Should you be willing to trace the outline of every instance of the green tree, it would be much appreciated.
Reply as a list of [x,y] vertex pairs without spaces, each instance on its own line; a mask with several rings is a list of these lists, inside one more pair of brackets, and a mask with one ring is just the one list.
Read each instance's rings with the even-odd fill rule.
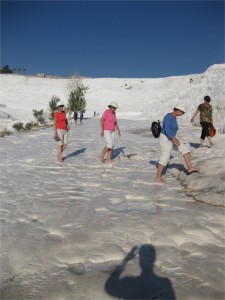
[[22,122],[16,122],[18,123],[14,123],[12,127],[18,131],[24,130],[23,124],[24,125]]
[[68,107],[69,111],[77,112],[81,112],[85,113],[86,111],[87,102],[86,102],[85,98],[85,94],[88,89],[88,87],[86,87],[82,84],[80,85],[79,85],[74,89],[70,92],[68,102]]
[[50,114],[49,119],[52,120],[54,119],[54,114],[57,109],[57,102],[61,100],[60,99],[58,96],[55,95],[54,94],[49,102],[49,106]]
[[43,115],[43,109],[39,110],[41,111],[35,110],[33,110],[33,114],[34,116],[40,124],[45,124],[45,122],[46,124],[45,119]]
[[14,72],[8,67],[10,66],[6,65],[1,68],[3,69],[0,69],[0,73],[3,74],[10,74]]

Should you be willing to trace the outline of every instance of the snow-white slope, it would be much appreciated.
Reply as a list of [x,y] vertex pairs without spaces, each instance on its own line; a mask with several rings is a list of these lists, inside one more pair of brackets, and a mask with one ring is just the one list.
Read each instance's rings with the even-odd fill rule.
[[[150,131],[151,120],[160,119],[179,101],[185,101],[189,110],[178,122],[187,122],[205,95],[211,95],[216,126],[222,125],[224,117],[224,75],[225,65],[214,65],[203,74],[159,79],[84,79],[83,84],[90,87],[87,93],[87,116],[93,116],[94,109],[100,115],[111,101],[117,101],[119,105],[118,116],[122,137],[116,139],[116,147],[113,153],[115,163],[111,165],[100,162],[99,155],[105,144],[99,133],[99,120],[95,118],[84,120],[83,125],[75,125],[72,120],[68,146],[64,153],[64,164],[56,163],[57,144],[53,138],[53,128],[35,132],[19,133],[7,138],[0,139],[0,179],[1,187],[0,226],[1,230],[0,251],[0,299],[5,300],[34,299],[58,300],[71,299],[96,300],[125,299],[162,299],[165,290],[170,289],[178,300],[224,299],[224,184],[225,180],[224,167],[224,135],[217,134],[213,140],[216,146],[199,148],[200,128],[182,123],[177,136],[190,146],[192,163],[201,169],[199,173],[187,175],[181,154],[174,152],[166,171],[167,185],[155,184],[156,167],[160,154],[159,140],[152,137]],[[32,109],[47,109],[49,100],[56,94],[66,103],[69,79],[40,78],[15,75],[0,75],[0,123],[3,130],[19,120],[25,123],[32,119]],[[133,247],[138,247],[137,251],[131,256]]]
[[[69,144],[64,153],[64,164],[56,163],[57,144],[53,138],[53,129],[49,128],[35,132],[19,133],[9,137],[0,139],[0,165],[3,171],[0,175],[1,189],[0,224],[1,232],[0,255],[0,300],[34,299],[39,300],[96,300],[129,299],[171,299],[168,293],[172,289],[176,300],[220,300],[224,299],[224,203],[221,189],[224,184],[224,153],[222,143],[225,139],[225,135],[216,135],[214,141],[216,145],[211,148],[199,148],[191,152],[192,160],[202,171],[198,174],[186,175],[181,155],[175,152],[166,172],[167,184],[163,185],[155,184],[156,165],[160,155],[158,140],[152,137],[145,121],[119,120],[122,135],[120,139],[116,137],[116,148],[113,154],[116,162],[111,165],[100,162],[99,155],[105,144],[99,133],[99,120],[94,118],[83,121],[83,125],[76,125],[72,122],[69,134]],[[200,130],[195,127],[181,126],[179,132],[186,142],[195,147]],[[178,175],[187,189],[183,188],[175,178],[169,175],[170,171]],[[127,255],[136,246],[138,251],[127,260]],[[138,250],[147,249],[143,253]]]
[[[224,126],[225,108],[224,104],[225,86],[225,64],[211,66],[202,74],[194,74],[185,76],[181,76],[153,79],[119,79],[113,78],[91,79],[83,79],[82,83],[89,88],[86,95],[87,105],[87,109],[86,116],[93,116],[94,110],[101,115],[103,111],[111,101],[117,101],[119,106],[118,117],[125,119],[162,119],[165,113],[171,110],[176,103],[181,101],[187,104],[188,111],[182,119],[188,121],[198,106],[202,101],[205,95],[209,95],[212,100],[212,104],[214,111],[214,121],[215,125],[220,132],[224,132]],[[19,75],[8,75],[2,74],[0,77],[0,132],[6,128],[11,129],[12,124],[16,122],[21,121],[25,123],[33,119],[33,109],[43,109],[48,112],[48,103],[53,95],[58,95],[66,105],[68,97],[68,85],[72,79],[41,78]],[[190,83],[190,79],[194,80]]]

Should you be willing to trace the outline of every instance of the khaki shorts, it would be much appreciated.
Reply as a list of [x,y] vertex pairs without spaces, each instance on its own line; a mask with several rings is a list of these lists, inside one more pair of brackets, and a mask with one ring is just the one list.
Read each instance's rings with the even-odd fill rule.
[[104,137],[106,142],[106,146],[111,149],[114,149],[115,141],[115,131],[104,130]]
[[57,133],[60,140],[58,141],[58,145],[67,145],[68,143],[68,132],[67,130],[57,129]]
[[167,136],[161,133],[160,136],[159,141],[161,148],[161,156],[159,162],[160,165],[166,166],[169,161],[171,152],[172,149],[176,151],[178,151],[183,155],[190,152],[190,150],[185,144],[180,141],[180,145],[179,147],[175,145],[172,141],[167,138]]

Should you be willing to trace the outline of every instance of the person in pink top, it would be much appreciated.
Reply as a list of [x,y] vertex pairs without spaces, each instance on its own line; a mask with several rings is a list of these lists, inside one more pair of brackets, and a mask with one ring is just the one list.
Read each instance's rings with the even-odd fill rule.
[[[117,122],[116,115],[116,110],[118,106],[116,102],[111,102],[109,106],[108,104],[109,109],[105,110],[101,119],[100,126],[101,124],[101,137],[105,136],[104,137],[106,142],[106,146],[104,148],[101,153],[100,158],[102,162],[109,162],[109,163],[113,162],[111,158],[115,142],[115,129],[117,130],[119,138],[121,135],[120,130]],[[107,158],[105,161],[105,155],[107,152]]]

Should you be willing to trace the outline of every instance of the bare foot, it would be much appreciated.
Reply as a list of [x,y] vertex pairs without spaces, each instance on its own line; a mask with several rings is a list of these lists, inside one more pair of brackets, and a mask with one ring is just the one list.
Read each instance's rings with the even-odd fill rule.
[[162,183],[162,184],[166,183],[166,180],[165,180],[161,178],[155,178],[155,182],[158,183]]
[[210,143],[210,146],[214,146],[215,144],[214,143]]
[[57,160],[62,163],[64,162],[62,158],[63,157],[61,157],[57,155]]
[[188,168],[187,170],[189,174],[196,172],[199,172],[199,169],[197,168],[190,167],[192,168]]
[[201,143],[200,147],[206,147],[206,145],[202,144]]
[[100,159],[102,163],[103,162],[104,164],[105,161],[104,156],[100,155]]
[[114,161],[112,160],[107,160],[104,162],[109,163],[114,163]]

